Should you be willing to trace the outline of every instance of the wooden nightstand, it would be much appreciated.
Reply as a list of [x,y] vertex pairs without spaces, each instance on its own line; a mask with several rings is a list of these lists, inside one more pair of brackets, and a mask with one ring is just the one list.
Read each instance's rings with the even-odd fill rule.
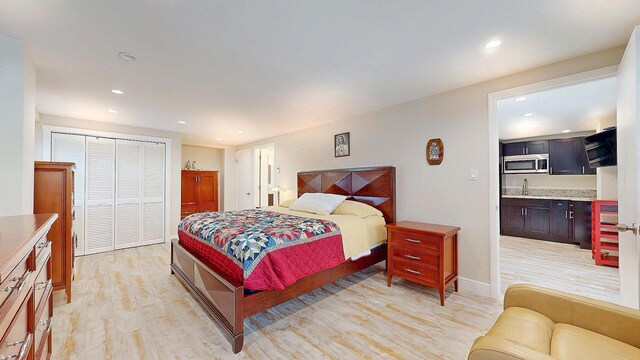
[[391,286],[393,276],[399,277],[434,288],[439,290],[441,306],[444,306],[444,300],[445,288],[453,282],[457,293],[458,289],[457,236],[460,227],[447,226],[407,221],[387,224],[388,234],[388,286]]

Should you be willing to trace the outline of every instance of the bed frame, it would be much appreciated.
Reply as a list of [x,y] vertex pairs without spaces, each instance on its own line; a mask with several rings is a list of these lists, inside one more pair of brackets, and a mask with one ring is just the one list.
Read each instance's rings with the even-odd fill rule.
[[[387,256],[387,248],[386,244],[372,251],[371,255],[352,261],[347,261],[339,265],[302,278],[283,290],[272,290],[255,292],[246,294],[243,285],[232,279],[204,259],[189,252],[180,245],[178,239],[173,239],[171,246],[171,271],[190,292],[222,329],[224,334],[230,342],[234,353],[241,352],[244,340],[244,319],[328,284],[385,260]],[[387,223],[395,222],[396,207],[395,202],[395,168],[390,166],[301,172],[297,174],[298,196],[306,193],[317,192],[346,195],[348,199],[366,203],[382,211]]]

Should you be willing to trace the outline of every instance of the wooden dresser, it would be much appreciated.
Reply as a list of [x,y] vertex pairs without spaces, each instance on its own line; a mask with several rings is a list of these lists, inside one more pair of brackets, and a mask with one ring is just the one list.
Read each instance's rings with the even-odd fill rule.
[[73,230],[73,220],[75,216],[73,204],[74,200],[74,174],[75,164],[63,162],[35,162],[34,179],[34,214],[51,213],[56,213],[60,216],[53,225],[49,234],[49,238],[52,242],[52,274],[54,290],[66,290],[67,302],[71,302],[71,293],[74,264],[74,246],[77,236]]
[[0,217],[0,359],[24,360],[29,359],[49,359],[51,355],[51,339],[53,308],[52,287],[51,241],[47,238],[47,234],[57,218],[57,213],[19,216]]
[[199,171],[183,170],[181,180],[181,219],[194,213],[209,211],[218,211],[218,171]]
[[393,275],[434,288],[439,290],[441,306],[444,306],[445,296],[445,288],[453,282],[457,293],[458,289],[458,269],[457,234],[460,228],[456,227],[405,221],[387,224],[388,236],[388,286],[391,286]]

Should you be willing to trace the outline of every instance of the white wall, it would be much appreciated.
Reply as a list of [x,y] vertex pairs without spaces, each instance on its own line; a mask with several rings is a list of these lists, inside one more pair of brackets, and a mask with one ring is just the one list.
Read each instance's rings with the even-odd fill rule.
[[227,147],[229,148],[225,148],[224,157],[224,200],[223,211],[237,210],[236,195],[236,149],[232,147]]
[[0,181],[0,216],[29,214],[33,213],[34,135],[34,129],[36,116],[35,105],[35,69],[28,48],[22,40],[0,35],[0,129],[0,167],[2,174]]
[[170,236],[177,234],[177,228],[180,217],[181,175],[182,164],[181,157],[182,146],[181,141],[181,135],[177,133],[159,130],[135,127],[117,124],[78,119],[54,116],[52,115],[40,114],[40,120],[35,127],[36,141],[35,148],[40,149],[35,158],[43,160],[42,147],[42,125],[49,125],[100,131],[146,136],[169,138],[171,139],[171,195],[169,199],[171,212],[170,215]]
[[[487,293],[490,276],[489,207],[489,163],[488,94],[494,92],[617,64],[624,49],[621,47],[545,66],[502,78],[431,96],[348,118],[344,120],[243,145],[239,149],[272,142],[276,144],[276,166],[281,169],[277,184],[287,190],[281,193],[281,200],[294,198],[296,194],[296,173],[305,170],[330,169],[361,166],[394,165],[397,169],[397,216],[399,220],[413,220],[460,226],[459,251],[459,271],[461,277],[481,283]],[[441,166],[429,166],[425,159],[425,147],[429,138],[441,138],[444,143],[444,160]],[[335,158],[333,152],[333,135],[347,131],[351,133],[351,157]],[[478,169],[478,181],[468,181],[469,169]]]
[[184,167],[187,161],[196,161],[198,167],[207,171],[220,171],[223,169],[224,157],[224,149],[212,148],[200,146],[187,145],[183,144],[182,147],[182,167]]

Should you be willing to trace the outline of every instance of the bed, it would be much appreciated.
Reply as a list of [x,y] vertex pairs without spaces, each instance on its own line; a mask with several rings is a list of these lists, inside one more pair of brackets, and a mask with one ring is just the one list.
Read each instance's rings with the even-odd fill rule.
[[[379,210],[385,218],[362,218],[350,215],[318,215],[303,213],[282,207],[269,207],[262,209],[228,212],[196,214],[186,218],[179,224],[179,239],[172,240],[171,271],[219,325],[231,343],[234,354],[241,351],[244,339],[243,319],[385,260],[387,251],[384,223],[395,222],[395,167],[364,168],[304,172],[298,173],[298,195],[317,192],[344,195],[350,200],[365,203]],[[255,231],[260,236],[254,236],[251,244],[243,244],[245,250],[239,251],[240,241],[229,242],[240,230],[244,233]]]

